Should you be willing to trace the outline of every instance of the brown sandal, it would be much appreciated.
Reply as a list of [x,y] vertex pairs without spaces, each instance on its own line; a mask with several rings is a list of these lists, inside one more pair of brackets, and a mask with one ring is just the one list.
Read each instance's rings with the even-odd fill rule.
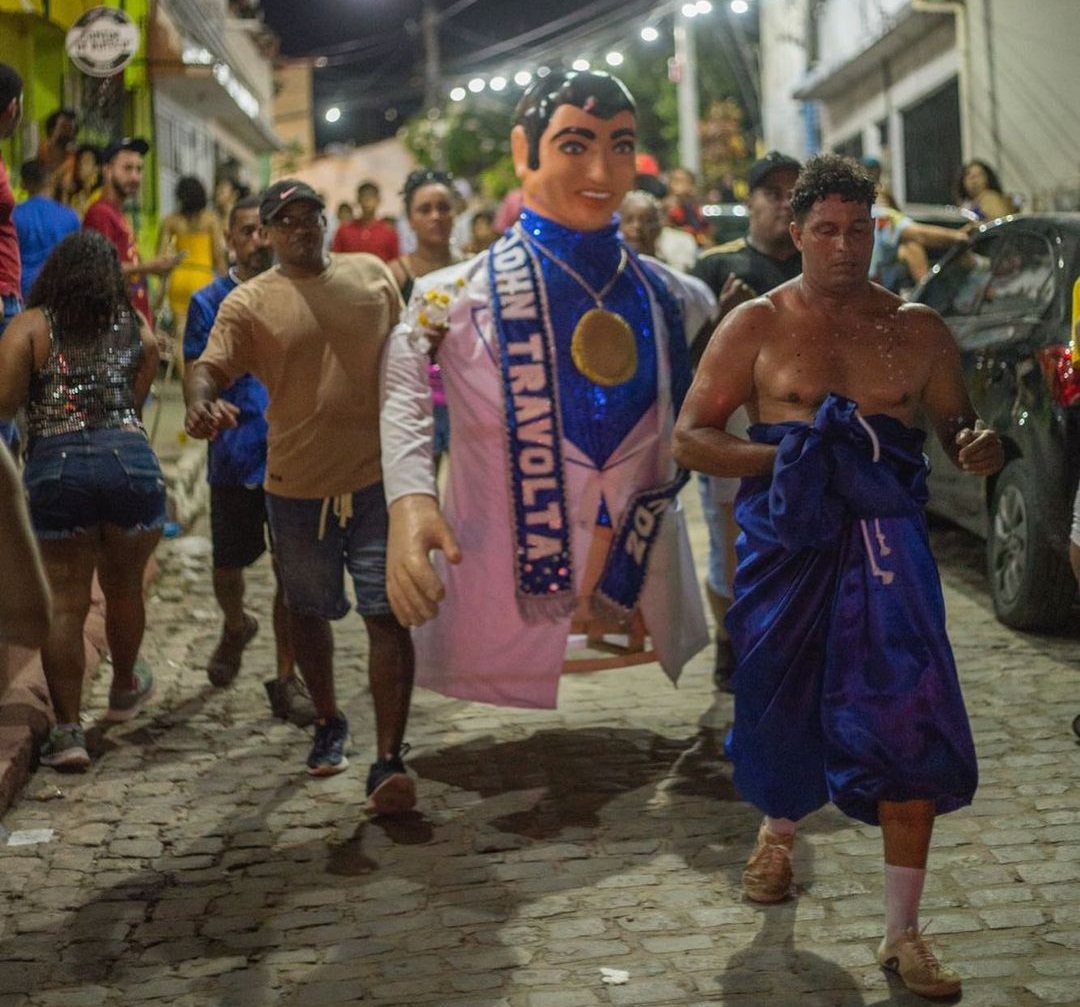
[[245,612],[244,619],[244,628],[240,634],[232,635],[223,630],[222,636],[207,665],[207,672],[210,683],[215,687],[222,688],[232,684],[240,670],[243,651],[259,630],[258,620]]

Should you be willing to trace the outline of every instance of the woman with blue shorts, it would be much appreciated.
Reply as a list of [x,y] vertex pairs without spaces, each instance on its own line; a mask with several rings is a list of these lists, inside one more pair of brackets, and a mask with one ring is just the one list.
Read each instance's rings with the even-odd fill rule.
[[106,604],[105,630],[114,670],[106,719],[121,722],[134,716],[153,691],[153,673],[138,656],[145,625],[143,582],[145,567],[161,535],[165,517],[164,480],[141,423],[141,408],[158,367],[158,349],[149,328],[131,306],[114,247],[97,232],[83,230],[66,237],[47,260],[30,293],[25,311],[12,321],[0,342],[0,417],[12,418],[21,405],[26,409],[26,461],[24,475],[31,519],[53,595],[53,618],[41,658],[57,721],[41,751],[41,763],[63,769],[85,769],[90,761],[80,720],[81,694],[85,668],[83,628],[90,604],[92,578],[96,568]]

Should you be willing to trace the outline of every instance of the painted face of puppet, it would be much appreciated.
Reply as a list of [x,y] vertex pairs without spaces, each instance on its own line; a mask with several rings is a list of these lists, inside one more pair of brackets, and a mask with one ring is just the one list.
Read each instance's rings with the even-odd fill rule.
[[604,120],[570,103],[557,107],[539,140],[538,166],[534,168],[529,165],[527,138],[523,126],[516,126],[510,136],[515,169],[522,184],[525,206],[573,230],[592,231],[607,225],[633,183],[635,175],[635,117],[631,111],[621,111]]

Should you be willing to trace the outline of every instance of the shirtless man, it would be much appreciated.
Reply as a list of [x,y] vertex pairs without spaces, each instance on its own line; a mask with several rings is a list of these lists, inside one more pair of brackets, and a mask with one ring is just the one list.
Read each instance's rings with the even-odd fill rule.
[[[803,274],[727,314],[705,352],[675,429],[675,457],[680,464],[712,475],[743,477],[735,514],[743,533],[729,625],[737,659],[734,726],[729,743],[738,787],[766,816],[742,878],[745,895],[757,902],[786,899],[792,882],[791,855],[797,820],[829,801],[853,817],[883,828],[886,925],[877,960],[921,996],[952,995],[960,990],[960,975],[936,960],[918,931],[918,913],[934,816],[970,803],[977,781],[974,749],[945,627],[940,587],[924,524],[925,468],[916,416],[923,413],[958,467],[974,475],[987,476],[1001,468],[1004,453],[996,433],[981,426],[966,392],[955,345],[941,318],[923,305],[908,304],[866,279],[873,245],[873,182],[855,163],[829,154],[809,161],[793,190],[791,235],[803,258]],[[752,421],[749,442],[724,432],[725,421],[743,403]]]

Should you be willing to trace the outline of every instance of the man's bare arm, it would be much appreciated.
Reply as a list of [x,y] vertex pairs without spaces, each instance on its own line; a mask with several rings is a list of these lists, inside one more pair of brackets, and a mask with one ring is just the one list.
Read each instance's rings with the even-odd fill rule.
[[948,248],[957,244],[969,244],[969,235],[965,230],[915,222],[911,222],[902,232],[900,238],[901,243],[912,241],[918,242],[927,248],[938,249]]
[[772,446],[755,444],[724,432],[726,423],[738,407],[750,401],[755,391],[755,366],[764,334],[772,323],[774,312],[771,303],[765,299],[757,299],[730,312],[718,326],[703,355],[675,426],[673,442],[673,455],[680,466],[712,475],[735,476],[765,474],[771,471],[775,450]]
[[189,436],[211,440],[223,429],[236,427],[239,410],[235,405],[220,398],[221,392],[231,384],[226,375],[213,365],[202,361],[196,361],[185,370],[184,391],[187,412],[185,418],[185,430]]
[[184,257],[184,253],[174,253],[157,256],[149,260],[133,263],[121,263],[121,272],[125,277],[137,274],[142,274],[162,276],[172,271]]
[[24,311],[11,320],[0,343],[0,419],[11,419],[27,399],[30,377],[35,367],[34,338],[47,339],[48,325],[41,310],[32,308]]
[[991,475],[1002,467],[1004,460],[1003,446],[996,432],[986,427],[979,418],[972,404],[964,381],[959,352],[948,328],[936,313],[920,305],[911,305],[904,309],[912,323],[923,327],[931,363],[928,379],[923,391],[922,405],[942,445],[955,464],[964,471],[977,475]]
[[160,354],[157,341],[146,322],[139,316],[140,339],[143,347],[143,356],[135,377],[133,392],[136,411],[141,419],[143,408],[150,391],[159,366]]

